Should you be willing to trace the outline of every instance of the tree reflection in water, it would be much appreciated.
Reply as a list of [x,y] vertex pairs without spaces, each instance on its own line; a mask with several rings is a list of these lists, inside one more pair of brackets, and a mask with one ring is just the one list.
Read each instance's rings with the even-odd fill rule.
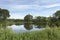
[[24,23],[24,27],[28,30],[34,29],[33,28],[33,24],[31,23]]

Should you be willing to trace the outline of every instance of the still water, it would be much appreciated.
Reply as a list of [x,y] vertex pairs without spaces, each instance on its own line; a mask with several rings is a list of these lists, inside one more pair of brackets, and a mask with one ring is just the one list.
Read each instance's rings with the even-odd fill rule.
[[12,26],[8,26],[7,28],[11,28],[13,31],[20,32],[30,32],[37,31],[45,29],[43,28],[38,28],[37,26],[33,25],[31,25],[33,26],[29,28],[29,26],[27,27],[24,26],[26,25],[10,25]]

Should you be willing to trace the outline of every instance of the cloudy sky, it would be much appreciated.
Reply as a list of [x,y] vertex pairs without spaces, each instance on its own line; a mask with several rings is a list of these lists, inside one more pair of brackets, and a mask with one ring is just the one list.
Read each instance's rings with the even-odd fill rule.
[[0,8],[4,9],[8,9],[10,12],[10,16],[11,14],[10,18],[19,19],[23,19],[23,18],[25,15],[30,14],[34,16],[50,16],[58,10],[60,10],[60,0],[0,0]]

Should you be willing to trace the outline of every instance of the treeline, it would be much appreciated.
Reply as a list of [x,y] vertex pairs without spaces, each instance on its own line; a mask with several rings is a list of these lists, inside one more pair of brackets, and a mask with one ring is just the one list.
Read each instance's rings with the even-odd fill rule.
[[39,27],[47,27],[45,26],[53,27],[57,26],[58,28],[60,25],[60,10],[56,11],[52,16],[48,17],[38,16],[34,18],[33,17],[33,16],[29,14],[24,17],[24,21],[30,23],[32,23],[38,26]]
[[56,26],[59,27],[60,25],[60,10],[56,11],[52,16],[48,17],[38,16],[33,18],[33,16],[29,14],[24,17],[24,19],[6,19],[10,17],[9,11],[6,9],[1,9],[0,7],[0,22],[2,22],[6,20],[6,21],[19,24],[23,23],[21,24],[27,23],[31,23],[40,27],[46,27],[47,26],[52,27]]

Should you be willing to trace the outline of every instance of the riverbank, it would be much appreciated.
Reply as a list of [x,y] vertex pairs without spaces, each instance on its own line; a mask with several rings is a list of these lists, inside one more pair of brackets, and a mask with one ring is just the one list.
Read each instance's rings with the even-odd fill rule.
[[19,33],[14,32],[8,29],[6,30],[1,30],[0,33],[0,40],[60,40],[60,28],[54,27],[55,28],[46,27],[45,30],[37,31],[31,32]]

